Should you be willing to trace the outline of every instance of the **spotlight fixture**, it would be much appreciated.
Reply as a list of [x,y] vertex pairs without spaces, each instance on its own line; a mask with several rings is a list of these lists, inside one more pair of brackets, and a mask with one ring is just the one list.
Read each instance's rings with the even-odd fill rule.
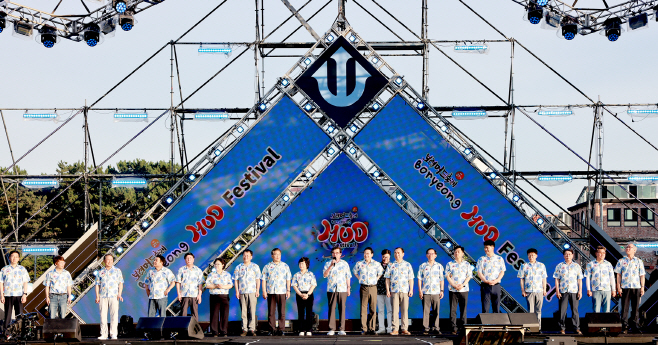
[[381,104],[378,102],[374,102],[371,106],[370,108],[374,111],[378,111],[381,107]]
[[283,196],[282,199],[284,202],[288,202],[290,199],[290,198],[287,194]]
[[129,14],[123,14],[119,16],[119,24],[121,27],[123,31],[130,31],[136,23],[136,22],[133,16]]
[[563,37],[567,40],[572,40],[576,37],[578,30],[577,24],[573,23],[569,23],[562,25],[561,33]]
[[565,244],[564,242],[563,248],[566,250],[571,248],[571,247],[570,243],[566,242]]
[[6,14],[4,11],[0,11],[0,33],[3,32],[6,27]]
[[164,198],[164,200],[165,204],[169,205],[173,204],[173,203],[175,200],[173,196],[169,195]]
[[100,28],[97,24],[93,23],[90,23],[85,26],[83,33],[83,38],[87,45],[91,47],[94,47],[101,42]]
[[547,5],[548,4],[548,0],[538,0],[536,1],[537,5],[542,7]]
[[620,18],[614,17],[616,18],[609,18],[604,22],[605,30],[601,33],[604,33],[608,40],[612,42],[617,41],[620,36],[622,32],[621,24],[622,23]]
[[187,175],[189,176],[187,177],[190,182],[195,181],[197,177],[195,174],[189,174],[191,175]]
[[532,24],[539,24],[543,16],[543,8],[535,3],[531,2],[530,3],[527,12],[527,20]]
[[514,195],[513,198],[512,198],[515,203],[520,201],[520,196],[516,195]]
[[112,188],[122,187],[133,188],[146,188],[148,185],[148,181],[144,178],[140,178],[136,177],[132,178],[122,178],[118,177],[120,178],[114,178],[111,183]]
[[118,247],[117,249],[116,247],[116,251],[119,255],[120,254],[124,251],[124,248],[122,247]]
[[126,12],[127,8],[127,4],[125,0],[113,0],[113,7],[118,13],[122,14]]
[[22,38],[20,39],[28,40],[32,37],[33,33],[33,25],[29,23],[21,21],[17,21],[15,22],[14,23],[14,29],[12,35],[15,37]]
[[236,243],[233,247],[236,251],[240,251],[241,247],[242,249],[242,244],[240,243]]
[[265,222],[264,218],[259,218],[257,222],[258,227],[260,228],[264,227],[265,223]]
[[26,179],[20,184],[27,188],[33,189],[54,188],[58,188],[59,186],[59,181],[54,179]]
[[649,27],[648,26],[648,17],[647,13],[641,13],[637,15],[629,18],[628,19],[628,27],[629,31],[634,30],[632,31],[636,30]]
[[150,223],[148,221],[144,221],[141,223],[141,227],[144,229],[147,229],[149,227]]

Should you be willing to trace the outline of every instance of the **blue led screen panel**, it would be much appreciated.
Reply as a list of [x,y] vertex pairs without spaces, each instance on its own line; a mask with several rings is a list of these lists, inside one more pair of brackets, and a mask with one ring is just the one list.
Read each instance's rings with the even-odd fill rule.
[[[136,319],[147,314],[147,301],[143,281],[146,270],[150,267],[156,254],[163,254],[167,260],[167,265],[175,274],[185,263],[183,257],[186,252],[193,252],[196,257],[195,264],[203,270],[246,228],[323,149],[329,143],[329,139],[289,98],[284,97],[184,198],[134,247],[115,265],[122,270],[125,283],[123,295],[125,301],[120,306],[119,313],[131,315]],[[73,309],[88,323],[99,323],[99,314],[94,292],[90,290]],[[208,320],[208,297],[206,292],[203,297],[203,304],[199,306],[202,320]],[[169,302],[177,296],[175,288],[169,295]],[[251,181],[246,175],[251,171],[259,171],[257,178],[252,172]],[[241,192],[234,188],[241,186]],[[234,196],[226,195],[227,190]]]
[[[547,282],[551,287],[544,303],[543,310],[557,310],[557,305],[552,275],[557,264],[563,260],[562,254],[503,196],[481,175],[412,108],[400,96],[396,96],[355,138],[355,142],[416,202],[476,260],[484,254],[482,243],[485,238],[497,241],[495,249],[506,261],[506,272],[502,282],[503,287],[518,301],[525,306],[525,302],[517,276],[517,271],[526,259],[526,250],[532,246],[539,251],[538,261],[545,263],[548,275]],[[473,285],[469,305],[469,317],[474,317],[480,310],[479,287]],[[582,312],[590,307],[589,303],[583,303],[580,308]]]

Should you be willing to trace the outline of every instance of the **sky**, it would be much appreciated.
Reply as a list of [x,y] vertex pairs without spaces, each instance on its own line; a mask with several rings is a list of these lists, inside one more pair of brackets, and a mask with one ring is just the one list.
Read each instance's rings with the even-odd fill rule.
[[[120,31],[96,47],[64,40],[50,50],[35,42],[17,39],[7,30],[0,34],[2,76],[0,80],[0,108],[17,108],[21,110],[3,112],[14,158],[18,159],[62,123],[25,121],[21,117],[27,108],[80,108],[93,103],[168,42],[178,38],[221,2],[217,0],[167,0],[138,14],[136,26],[129,32]],[[559,38],[555,31],[543,29],[524,20],[524,8],[510,0],[483,1],[463,0],[505,34],[521,43],[594,100],[609,104],[658,103],[655,82],[658,72],[653,66],[658,59],[658,50],[653,44],[658,26],[653,17],[648,29],[624,33],[616,43],[597,33],[567,41]],[[516,44],[513,54],[509,43],[490,43],[490,54],[455,54],[450,44],[439,44],[440,48],[506,100],[510,81],[510,68],[513,62],[514,102],[520,105],[551,105],[588,104],[588,100]],[[166,47],[128,80],[101,100],[96,106],[106,108],[168,108],[171,104],[171,49]],[[587,170],[587,165],[524,115],[517,113],[515,124],[517,171]],[[429,103],[435,106],[466,106],[503,105],[500,101],[432,47],[430,54]],[[186,108],[215,108],[250,107],[255,103],[253,51],[248,51],[186,102]],[[183,38],[181,42],[252,42],[256,36],[254,1],[228,0],[220,8]],[[657,152],[610,114],[604,116],[603,168],[609,170],[656,170]],[[462,40],[503,39],[457,0],[437,1],[429,0],[429,37],[434,40]],[[83,118],[79,115],[17,164],[32,174],[53,174],[59,161],[74,162],[84,158]],[[145,127],[146,122],[114,122],[112,110],[89,112],[88,122],[96,162],[101,163]],[[198,44],[176,46],[183,98],[190,94],[243,50],[245,46],[233,45],[233,57],[197,54]],[[411,41],[417,39],[370,0],[348,1],[346,9],[347,20],[356,32],[368,41],[400,41],[395,36],[364,11],[360,6],[371,12],[404,40]],[[574,116],[555,118],[531,117],[585,159],[589,153],[593,114],[591,108],[574,108]],[[107,163],[140,158],[148,160],[168,160],[170,156],[170,121],[161,118]],[[505,122],[501,117],[475,121],[452,121],[456,126],[499,160],[503,159]],[[184,121],[188,156],[193,156],[222,134],[233,123]],[[380,0],[380,4],[419,36],[421,28],[421,0]],[[416,90],[421,91],[422,57],[384,57]],[[628,107],[610,107],[611,111],[654,145],[658,144],[657,119],[633,120],[625,112]],[[567,185],[540,188],[564,208],[573,205],[586,181],[576,179]],[[265,89],[269,88],[298,61],[293,57],[270,57],[265,59]],[[264,29],[268,34],[291,14],[279,0],[265,0]],[[308,23],[321,35],[329,29],[338,14],[335,0]],[[266,42],[278,42],[298,27],[300,23],[293,18],[269,37]],[[4,132],[0,141],[0,166],[8,167],[12,161]],[[78,0],[64,0],[57,13],[79,13],[83,10]],[[313,0],[299,12],[307,19],[328,2]],[[23,5],[50,11],[53,3],[47,0],[19,0]],[[287,42],[308,42],[314,40],[308,32],[301,28]],[[581,6],[600,6],[598,1],[580,0]],[[174,82],[174,105],[179,103],[178,84]],[[276,51],[280,55],[301,54],[305,51]],[[306,1],[289,0],[294,7],[300,8]],[[149,111],[150,123],[162,112]],[[72,112],[58,111],[60,118],[66,119]],[[91,7],[103,6],[103,2],[87,1]]]

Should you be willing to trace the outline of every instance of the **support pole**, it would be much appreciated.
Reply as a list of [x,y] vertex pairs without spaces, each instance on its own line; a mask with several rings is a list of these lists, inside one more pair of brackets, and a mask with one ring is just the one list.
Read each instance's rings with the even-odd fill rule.
[[260,102],[261,97],[261,93],[259,69],[259,59],[260,39],[259,16],[259,0],[255,0],[255,27],[256,31],[255,40],[254,54],[255,72],[255,81],[254,79],[255,87],[255,96],[254,103]]
[[598,150],[597,159],[598,177],[599,195],[599,224],[602,224],[603,214],[603,204],[602,200],[603,196],[603,170],[602,166],[603,150],[603,121],[602,104],[599,99],[596,108],[596,118],[597,140],[597,152]]
[[170,173],[173,174],[174,172],[175,159],[174,156],[175,147],[174,136],[174,131],[176,118],[174,108],[174,49],[174,45],[173,41],[170,41],[170,116],[171,114],[170,123]]
[[87,133],[88,125],[88,108],[85,100],[84,114],[83,112],[84,118],[84,172],[83,170],[84,178],[84,218],[83,231],[87,231],[88,221],[88,213],[89,209],[88,207],[89,203],[88,176],[88,131]]
[[427,14],[428,10],[427,0],[423,0],[422,5],[422,20],[421,35],[421,39],[423,43],[423,65],[422,88],[422,94],[425,101],[429,103],[428,99],[429,93],[429,50],[429,46],[427,42],[428,32],[428,18]]

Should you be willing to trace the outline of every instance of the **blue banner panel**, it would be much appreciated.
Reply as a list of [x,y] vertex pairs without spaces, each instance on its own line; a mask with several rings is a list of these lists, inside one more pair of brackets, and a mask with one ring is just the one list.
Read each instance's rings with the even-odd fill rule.
[[[298,262],[301,257],[309,257],[310,269],[315,275],[318,285],[314,292],[314,311],[322,319],[328,319],[327,279],[323,278],[323,266],[330,258],[332,245],[342,245],[344,258],[352,269],[357,261],[362,260],[364,249],[371,246],[374,251],[373,260],[381,261],[381,251],[388,248],[392,253],[396,247],[402,247],[405,253],[404,260],[410,262],[414,270],[414,289],[409,308],[409,317],[422,318],[422,307],[417,288],[417,272],[420,265],[427,260],[425,253],[429,247],[441,252],[437,244],[387,195],[345,155],[340,155],[318,178],[309,189],[305,190],[295,201],[249,248],[254,251],[253,261],[262,268],[271,261],[270,250],[279,247],[282,252],[282,260],[288,264],[293,275],[299,271]],[[346,299],[346,318],[360,319],[359,281],[353,276],[351,280],[351,295]],[[294,289],[287,303],[286,319],[298,318]],[[267,303],[261,298],[258,304],[258,319],[267,319]],[[447,294],[440,303],[440,317],[449,317],[449,305]],[[232,320],[238,320],[239,304],[234,300],[231,305]],[[447,260],[441,256],[436,259],[444,266]],[[477,304],[477,297],[472,297],[471,304]]]
[[[516,300],[525,305],[517,275],[517,271],[526,260],[526,250],[531,247],[538,249],[538,261],[545,263],[548,275],[547,282],[551,287],[542,308],[549,313],[558,307],[552,275],[557,264],[563,260],[562,254],[503,196],[487,181],[419,115],[397,95],[355,138],[356,143],[416,202],[476,260],[484,254],[482,242],[487,238],[496,241],[495,251],[505,259],[508,268],[501,284]],[[480,300],[472,296],[469,305],[469,317],[475,316],[480,310]],[[590,308],[589,303],[582,303],[581,313]],[[479,295],[479,287],[474,287],[472,294]]]
[[[190,192],[132,249],[115,265],[122,270],[124,281],[123,295],[125,302],[120,304],[120,315],[127,314],[136,318],[147,315],[147,299],[143,282],[145,273],[152,264],[156,255],[161,254],[165,256],[168,266],[175,274],[185,263],[183,257],[189,251],[196,256],[195,264],[203,269],[237,237],[285,188],[320,153],[330,140],[289,98],[284,97]],[[94,292],[90,291],[73,308],[87,323],[96,323],[100,320]],[[200,308],[201,320],[209,320],[208,297],[205,292]],[[170,302],[177,296],[175,288],[169,295]]]

